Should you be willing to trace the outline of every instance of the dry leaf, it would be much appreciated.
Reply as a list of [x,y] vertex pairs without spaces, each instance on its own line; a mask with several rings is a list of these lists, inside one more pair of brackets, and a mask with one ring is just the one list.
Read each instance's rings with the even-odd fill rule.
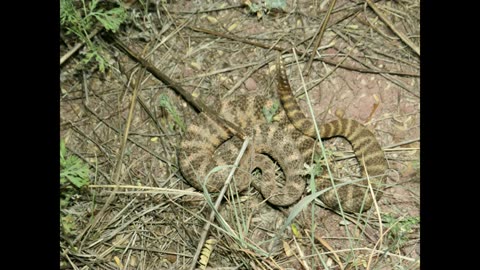
[[350,225],[352,223],[350,222],[345,219],[345,220],[340,221],[339,224],[339,225],[344,226]]
[[207,20],[211,23],[214,24],[218,23],[218,21],[215,17],[209,16],[207,16]]
[[282,240],[284,250],[287,257],[291,257],[293,255],[293,251],[292,250],[287,242]]
[[345,110],[343,109],[338,108],[337,110],[336,108],[335,115],[336,117],[340,119],[342,119],[345,115]]
[[196,98],[200,95],[200,92],[196,90],[198,90],[197,88],[192,94],[193,97]]
[[190,65],[194,68],[198,70],[201,70],[201,65],[199,63],[195,62],[191,62]]
[[171,263],[175,263],[177,259],[177,256],[172,254],[167,254],[166,256],[165,254],[165,259]]
[[232,25],[228,27],[227,31],[230,32],[234,30],[234,29],[238,27],[238,23],[233,23]]
[[123,269],[123,264],[122,264],[120,259],[116,256],[114,256],[114,260],[117,266],[121,269]]
[[138,265],[138,260],[136,256],[132,255],[130,258],[129,265],[135,267]]
[[296,24],[297,27],[299,28],[303,27],[303,23],[301,19],[297,19]]

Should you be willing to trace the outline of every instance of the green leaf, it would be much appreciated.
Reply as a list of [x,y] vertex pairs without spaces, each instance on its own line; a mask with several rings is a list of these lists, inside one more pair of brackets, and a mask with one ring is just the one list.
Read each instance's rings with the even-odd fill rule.
[[61,177],[60,180],[60,184],[63,185],[67,183],[67,179],[65,177]]
[[73,5],[74,0],[60,0],[60,21],[63,28],[67,30],[67,34],[73,34],[79,38],[82,42],[86,43],[86,53],[82,62],[86,64],[90,62],[90,60],[94,60],[102,73],[107,69],[108,63],[105,59],[99,52],[101,46],[96,42],[89,39],[87,35],[93,30],[94,25],[98,22],[106,29],[115,32],[119,29],[120,25],[127,19],[127,13],[123,6],[117,7],[110,10],[104,10],[97,5],[101,2],[97,0],[88,1],[87,4],[85,0],[81,0],[82,6],[77,8]]
[[75,220],[73,216],[71,215],[67,215],[62,217],[61,217],[60,221],[61,221],[62,228],[64,229],[65,234],[71,234],[73,230],[77,229],[76,228],[75,224]]
[[63,198],[65,199],[60,199],[60,208],[64,208],[64,207],[68,206],[69,202],[69,199],[67,198]]
[[89,3],[89,8],[90,12],[93,12],[95,9],[99,1],[98,0],[94,0]]
[[115,8],[110,10],[102,12],[97,12],[93,14],[98,21],[108,30],[115,32],[119,29],[120,25],[124,22],[127,16],[126,11],[122,8]]
[[274,8],[283,9],[286,7],[286,0],[266,0],[265,3],[267,9],[269,10]]
[[61,0],[60,3],[60,21],[62,25],[64,25],[70,23],[78,23],[79,17],[78,19],[78,14],[75,9],[71,0]]
[[63,158],[65,156],[66,152],[65,142],[62,138],[61,140],[60,143],[60,154]]
[[261,6],[257,5],[259,4],[253,3],[250,5],[249,6],[250,10],[254,13],[255,13],[261,10],[262,9]]
[[82,179],[77,176],[73,175],[66,175],[66,176],[70,182],[76,186],[78,188],[82,187]]
[[63,168],[60,173],[60,184],[67,185],[67,180],[71,183],[78,188],[82,188],[84,186],[89,184],[89,167],[78,158],[74,156],[70,156],[65,160]]

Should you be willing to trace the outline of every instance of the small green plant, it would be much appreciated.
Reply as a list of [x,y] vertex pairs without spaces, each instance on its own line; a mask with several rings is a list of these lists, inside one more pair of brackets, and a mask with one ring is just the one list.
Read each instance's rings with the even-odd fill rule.
[[101,71],[104,72],[108,62],[101,54],[101,49],[99,45],[91,41],[89,37],[90,33],[98,22],[106,29],[115,32],[119,29],[120,25],[127,19],[127,14],[123,6],[118,7],[107,10],[99,6],[100,0],[95,0],[89,1],[83,0],[79,1],[71,0],[60,0],[60,24],[67,29],[67,34],[73,33],[76,36],[82,41],[86,43],[87,49],[83,62],[87,63],[93,59],[97,62]]
[[286,6],[286,0],[267,0],[261,1],[261,3],[260,4],[252,2],[253,1],[247,0],[245,2],[245,3],[249,8],[251,13],[255,13],[256,14],[258,19],[262,18],[263,14],[267,14],[273,9],[279,9],[283,10]]
[[65,215],[61,215],[60,220],[62,228],[63,231],[65,235],[73,235],[76,230],[76,225],[74,216],[70,215],[71,214],[67,214]]
[[386,225],[390,230],[387,235],[387,239],[390,240],[393,245],[400,248],[409,240],[408,235],[414,232],[414,227],[420,224],[420,217],[408,217],[400,219],[393,216],[389,214],[382,215],[382,220],[388,225]]
[[262,108],[262,112],[267,122],[269,123],[273,122],[273,118],[277,115],[279,108],[279,103],[276,99],[270,108],[264,107]]
[[[159,103],[160,107],[165,108],[167,111],[172,117],[174,121],[184,132],[186,128],[184,123],[175,107],[172,104],[168,96],[167,95],[162,93],[159,98]],[[173,125],[170,125],[170,129],[173,129]]]
[[[72,199],[72,198],[76,197],[82,188],[89,184],[89,175],[90,171],[87,165],[75,156],[67,155],[65,143],[62,139],[60,145],[60,208],[62,209],[68,206]],[[60,218],[62,228],[65,234],[71,234],[75,227],[74,217],[61,211]]]
[[67,157],[66,152],[65,142],[61,139],[60,146],[60,192],[61,190],[60,206],[63,207],[67,206],[69,203],[71,198],[83,187],[89,184],[89,175],[90,171],[88,165],[81,161],[78,157],[70,155]]
[[417,161],[413,161],[413,168],[417,170],[420,170],[420,160],[415,160]]
[[333,156],[333,152],[329,149],[325,149],[325,152],[327,160],[325,160],[325,159],[321,153],[317,152],[314,153],[313,164],[312,162],[311,166],[307,164],[305,165],[306,169],[304,172],[304,175],[310,175],[314,177],[315,179],[317,176],[321,176],[323,175],[326,168],[326,164],[331,157]]

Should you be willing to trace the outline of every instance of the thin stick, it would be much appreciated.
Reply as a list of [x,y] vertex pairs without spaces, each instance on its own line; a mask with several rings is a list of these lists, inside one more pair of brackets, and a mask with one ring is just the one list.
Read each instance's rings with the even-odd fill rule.
[[[241,4],[239,5],[235,5],[223,7],[219,7],[206,10],[203,10],[199,9],[194,11],[190,11],[184,10],[186,11],[172,10],[168,10],[169,13],[176,14],[197,14],[214,12],[232,9],[239,8],[240,8],[246,5],[245,4]],[[149,9],[149,11],[155,11],[157,10]]]
[[306,66],[304,70],[304,76],[308,76],[312,63],[322,39],[328,22],[332,11],[334,6],[335,6],[336,0],[333,0],[330,4],[329,8],[326,15],[325,16],[320,27],[316,41],[313,48],[312,53]]
[[[401,150],[393,149],[394,148],[403,145],[413,143],[421,140],[419,139],[421,138],[417,138],[415,139],[409,140],[395,144],[389,145],[381,148],[384,152],[401,151],[405,151],[405,149],[399,149]],[[348,154],[350,155],[346,155],[339,157],[334,158],[334,161],[339,161],[348,159],[353,158],[357,157],[356,156],[355,154]],[[420,148],[416,148],[414,149],[408,149],[411,150],[417,150]],[[349,153],[354,151],[348,151]]]
[[388,151],[392,149],[389,148],[392,148],[407,144],[409,144],[420,141],[420,138],[416,138],[409,140],[390,145],[385,147],[386,149],[384,150]]
[[375,200],[375,195],[369,176],[368,171],[366,168],[365,164],[365,160],[362,155],[362,162],[363,167],[365,170],[365,175],[367,179],[368,185],[368,189],[373,199],[373,202],[377,216],[379,225],[379,231],[380,237],[378,241],[375,244],[371,253],[370,253],[366,269],[369,270],[373,257],[374,254],[377,246],[381,246],[383,242],[384,235],[383,230],[383,226],[379,207],[376,198]]
[[393,25],[386,17],[376,6],[376,5],[369,0],[365,0],[370,7],[377,15],[392,31],[394,33],[408,46],[419,56],[420,56],[420,48],[416,45],[407,37],[401,32],[396,29]]
[[154,187],[147,186],[125,185],[88,185],[88,188],[95,188],[104,189],[111,188],[115,189],[116,188],[117,190],[121,188],[123,189],[127,189],[138,190],[138,192],[143,191],[152,191],[156,193],[163,194],[169,194],[180,195],[185,196],[183,195],[202,197],[204,196],[200,193],[195,191],[193,188],[184,190],[166,188]]
[[240,161],[244,154],[246,150],[249,143],[249,138],[247,137],[244,142],[236,159],[233,167],[228,176],[226,181],[219,194],[214,206],[210,214],[208,222],[206,222],[203,228],[201,236],[197,246],[196,252],[193,258],[192,263],[189,270],[194,270],[209,231],[210,226],[214,219],[223,198],[232,179],[237,167],[239,166]]
[[148,247],[140,246],[130,246],[117,245],[113,244],[106,242],[108,243],[104,243],[105,245],[117,248],[122,250],[125,249],[137,250],[163,254],[175,255],[184,257],[188,258],[193,257],[189,254],[174,252],[166,250],[162,250]]
[[[382,251],[375,249],[363,247],[360,248],[356,248],[346,249],[335,250],[336,253],[348,253],[354,251],[371,251],[376,253],[380,253],[383,255],[399,258],[403,260],[406,260],[410,262],[414,262],[418,260],[408,257],[396,254],[386,251]],[[321,252],[322,255],[327,255],[332,253],[332,251]],[[385,231],[384,234],[388,233],[391,227]],[[314,255],[309,255],[312,256]]]

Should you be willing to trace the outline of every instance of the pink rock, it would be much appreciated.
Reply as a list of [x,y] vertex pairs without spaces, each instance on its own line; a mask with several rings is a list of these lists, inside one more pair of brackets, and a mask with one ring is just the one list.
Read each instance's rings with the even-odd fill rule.
[[245,88],[246,86],[247,90],[252,91],[257,89],[257,85],[254,79],[252,78],[248,78],[245,82]]

